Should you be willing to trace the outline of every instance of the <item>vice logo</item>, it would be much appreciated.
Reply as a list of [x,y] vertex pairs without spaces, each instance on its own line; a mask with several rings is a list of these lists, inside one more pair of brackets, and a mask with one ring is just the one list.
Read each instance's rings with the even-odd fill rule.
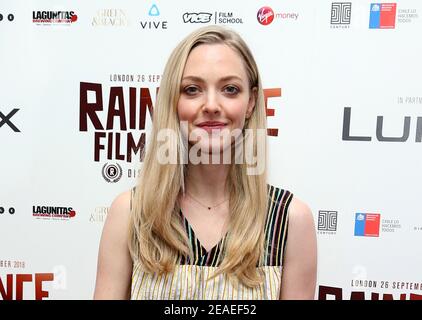
[[380,219],[381,214],[371,213],[356,213],[355,220],[355,226],[354,235],[356,236],[379,237]]

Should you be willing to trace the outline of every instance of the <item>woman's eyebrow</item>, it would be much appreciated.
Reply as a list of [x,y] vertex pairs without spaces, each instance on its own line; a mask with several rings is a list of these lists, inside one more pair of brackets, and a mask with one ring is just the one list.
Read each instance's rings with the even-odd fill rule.
[[[240,76],[234,75],[230,75],[222,77],[217,81],[222,82],[235,79],[236,80],[242,81],[242,79]],[[206,82],[203,78],[196,76],[189,76],[189,75],[182,78],[182,81],[187,80],[191,80],[197,82],[205,83]]]

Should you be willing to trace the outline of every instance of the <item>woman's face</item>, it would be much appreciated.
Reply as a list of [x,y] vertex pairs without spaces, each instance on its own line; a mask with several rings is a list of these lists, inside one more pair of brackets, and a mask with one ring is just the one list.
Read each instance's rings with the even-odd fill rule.
[[[239,54],[229,47],[223,44],[201,44],[193,49],[188,57],[183,74],[180,89],[180,96],[177,108],[179,120],[188,122],[189,143],[194,144],[200,140],[199,144],[203,144],[203,140],[191,136],[192,131],[199,132],[206,135],[209,139],[209,149],[221,151],[232,143],[223,144],[223,140],[218,134],[224,131],[224,133],[242,130],[245,122],[245,118],[249,118],[255,105],[255,95],[251,92],[245,66]],[[198,128],[206,131],[198,130]]]

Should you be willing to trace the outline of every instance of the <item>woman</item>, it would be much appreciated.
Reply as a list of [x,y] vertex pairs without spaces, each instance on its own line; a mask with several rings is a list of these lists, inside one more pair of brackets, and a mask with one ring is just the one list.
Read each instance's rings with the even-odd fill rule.
[[[175,48],[165,67],[154,113],[153,130],[137,187],[118,196],[111,205],[104,227],[99,250],[97,277],[94,298],[101,299],[314,299],[317,257],[315,230],[312,214],[308,206],[288,191],[267,184],[266,168],[266,154],[258,151],[265,148],[266,142],[258,132],[266,131],[266,115],[262,86],[257,66],[249,49],[236,32],[217,26],[208,26],[193,32]],[[238,148],[246,145],[249,141],[252,146],[249,150],[261,165],[259,171],[249,172],[251,155],[246,151],[236,156]],[[229,150],[229,163],[220,159]],[[207,161],[217,154],[218,162]],[[168,137],[164,145],[162,137],[164,131]],[[174,161],[164,161],[169,154]]]

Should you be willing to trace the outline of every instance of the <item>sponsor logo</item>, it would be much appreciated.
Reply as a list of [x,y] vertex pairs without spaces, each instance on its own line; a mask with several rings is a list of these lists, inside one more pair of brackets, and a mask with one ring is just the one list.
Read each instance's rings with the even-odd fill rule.
[[337,211],[321,210],[318,213],[318,234],[335,234],[337,230],[337,219],[338,213]]
[[272,8],[268,6],[264,6],[259,9],[257,13],[257,21],[262,25],[266,26],[270,24],[275,20],[285,20],[283,21],[292,20],[297,20],[299,16],[299,14],[295,12],[278,12],[280,13],[275,12]]
[[352,3],[350,2],[334,2],[332,3],[331,12],[331,27],[334,28],[349,28],[349,26],[351,22],[351,11]]
[[4,19],[4,17],[2,13],[0,13],[0,22],[4,21],[2,20],[12,22],[14,19],[14,15],[12,14],[8,14],[6,15],[6,19]]
[[369,28],[372,29],[395,29],[396,9],[396,3],[371,3],[370,7],[370,11]]
[[0,207],[0,215],[7,213],[11,215],[15,214],[15,208],[13,207],[6,208],[4,207]]
[[109,207],[96,207],[94,211],[90,216],[89,221],[92,222],[104,222],[108,213],[109,209]]
[[356,213],[355,220],[355,226],[354,235],[356,236],[375,237],[379,237],[380,221],[380,216],[382,215],[375,213]]
[[[215,24],[243,24],[243,18],[238,16],[233,12],[220,12],[216,11],[212,13],[206,12],[185,12],[182,16],[184,23],[208,23],[212,22]],[[213,15],[215,17],[212,19]]]
[[92,24],[92,26],[103,26],[118,27],[127,26],[130,24],[128,19],[124,11],[120,9],[100,9],[102,10],[98,10],[96,15],[97,16],[93,17]]
[[78,18],[74,11],[33,11],[32,20],[34,24],[41,25],[70,25],[76,22]]
[[257,18],[258,22],[262,25],[268,25],[272,23],[274,19],[274,12],[271,7],[265,6],[259,9],[257,13]]
[[[398,137],[387,136],[383,131],[384,116],[377,116],[376,125],[376,139],[381,142],[405,142],[409,139],[412,117],[408,116],[404,116],[403,127],[403,134]],[[371,141],[373,137],[369,136],[361,136],[351,135],[351,107],[345,107],[344,110],[343,125],[342,140],[349,141]],[[416,131],[414,141],[417,142],[422,142],[422,117],[417,117],[412,121],[416,120]]]
[[183,22],[186,23],[207,23],[211,22],[212,13],[201,12],[199,13],[184,13],[183,16]]
[[20,130],[16,127],[14,123],[12,123],[11,118],[21,109],[14,109],[11,111],[6,115],[4,114],[0,111],[0,129],[3,125],[7,124],[14,132],[20,132]]
[[110,183],[115,183],[119,181],[121,179],[122,175],[122,168],[118,163],[112,164],[105,163],[102,169],[102,175],[104,179],[105,180]]
[[142,29],[158,30],[159,29],[164,30],[168,29],[168,21],[164,20],[157,20],[157,18],[161,16],[160,12],[156,4],[153,4],[148,11],[148,16],[153,18],[153,20],[142,20],[140,21],[140,25]]
[[75,217],[76,213],[73,209],[72,207],[66,207],[44,206],[33,206],[33,217],[36,217],[37,219],[58,220],[68,220]]

